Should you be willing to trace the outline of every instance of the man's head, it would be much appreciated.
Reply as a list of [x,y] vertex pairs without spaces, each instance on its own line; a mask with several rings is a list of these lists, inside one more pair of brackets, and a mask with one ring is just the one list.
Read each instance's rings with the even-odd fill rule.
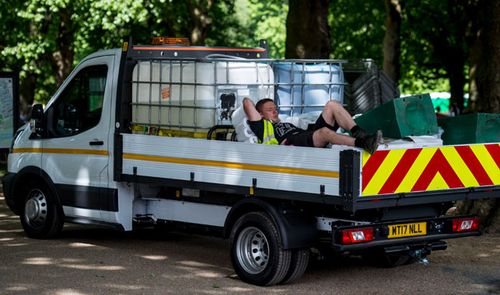
[[275,123],[279,122],[279,118],[278,114],[277,107],[273,100],[268,98],[264,98],[264,99],[259,100],[256,105],[256,108],[263,118],[271,121]]

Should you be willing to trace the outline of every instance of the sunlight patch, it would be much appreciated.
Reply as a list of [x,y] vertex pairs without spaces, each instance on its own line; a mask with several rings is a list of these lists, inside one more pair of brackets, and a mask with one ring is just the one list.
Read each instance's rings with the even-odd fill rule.
[[109,288],[113,288],[115,289],[127,291],[130,290],[141,290],[149,288],[147,287],[149,286],[139,285],[125,285],[109,284],[104,285]]
[[29,288],[24,286],[15,286],[13,287],[9,287],[5,289],[8,291],[25,291],[29,290]]
[[213,278],[224,277],[225,275],[221,273],[209,271],[196,271],[194,274],[199,277],[208,278]]
[[13,243],[11,244],[7,244],[4,246],[13,247],[26,246],[30,244],[26,243]]
[[161,255],[140,255],[139,257],[149,260],[159,261],[162,260],[167,260],[168,258],[167,256]]
[[66,268],[76,269],[83,270],[104,270],[109,271],[124,270],[125,268],[121,266],[115,266],[109,265],[111,266],[99,265],[94,265],[88,264],[90,265],[76,264],[62,264],[59,266]]
[[194,261],[179,261],[178,264],[187,266],[196,267],[214,267],[214,265],[210,264],[202,263]]
[[52,258],[46,257],[34,257],[30,258],[27,258],[23,263],[23,264],[36,265],[49,265],[54,264],[54,262]]
[[71,289],[62,289],[60,290],[56,290],[54,294],[59,295],[83,295],[92,294],[90,293],[86,293]]
[[70,242],[69,247],[76,248],[81,248],[96,247],[96,245],[88,243],[76,242],[75,243],[71,243]]
[[23,230],[21,229],[15,229],[13,230],[0,230],[0,233],[14,233],[23,232]]

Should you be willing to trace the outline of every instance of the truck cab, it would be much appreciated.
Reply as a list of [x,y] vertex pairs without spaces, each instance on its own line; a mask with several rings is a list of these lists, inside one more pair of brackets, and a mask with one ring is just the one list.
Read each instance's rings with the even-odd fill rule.
[[[12,186],[7,186],[16,190],[14,194],[21,193],[17,190],[29,190],[41,184],[45,185],[43,189],[64,197],[59,199],[66,218],[77,218],[84,216],[100,222],[117,223],[116,213],[118,209],[118,203],[115,184],[112,180],[113,146],[113,130],[115,114],[116,89],[118,82],[119,63],[121,55],[121,50],[109,50],[96,53],[87,57],[74,69],[49,102],[37,119],[24,126],[17,132],[9,158],[9,173],[6,179],[16,176]],[[8,203],[17,213],[23,210],[21,203],[9,198]],[[41,206],[41,202],[33,201],[31,207]]]

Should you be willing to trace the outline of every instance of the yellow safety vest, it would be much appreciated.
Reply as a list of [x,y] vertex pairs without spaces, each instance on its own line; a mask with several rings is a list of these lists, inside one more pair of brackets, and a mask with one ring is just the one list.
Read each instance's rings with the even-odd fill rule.
[[279,144],[279,143],[275,137],[274,134],[274,128],[272,122],[268,120],[264,119],[263,118],[264,128],[263,139],[261,143],[259,139],[259,143],[268,144]]

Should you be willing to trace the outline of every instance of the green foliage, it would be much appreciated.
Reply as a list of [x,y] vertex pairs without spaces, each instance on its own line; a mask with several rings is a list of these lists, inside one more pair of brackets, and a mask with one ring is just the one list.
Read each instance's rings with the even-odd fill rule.
[[[465,62],[468,56],[467,31],[470,24],[469,14],[473,9],[468,5],[475,1],[445,0],[405,0],[402,28],[402,51],[401,55],[402,71],[402,78],[400,82],[403,89],[413,91],[449,91],[448,72],[453,66]],[[464,76],[468,76],[464,69]]]
[[[74,66],[83,58],[96,50],[119,47],[124,37],[133,35],[135,43],[149,43],[152,36],[189,36],[190,22],[189,8],[184,0],[125,0],[121,1],[51,0],[31,0],[29,1],[4,1],[0,14],[0,27],[5,32],[9,32],[0,45],[0,65],[3,70],[9,70],[20,71],[21,81],[29,75],[36,77],[36,84],[35,101],[46,102],[57,86],[54,76],[54,61],[51,56],[60,49],[56,41],[60,33],[59,29],[62,21],[60,16],[64,11],[71,15],[70,23],[65,24],[69,27],[73,40],[73,44],[66,44],[75,55]],[[223,19],[221,15],[233,11],[220,9],[213,19]],[[189,1],[191,4],[203,6],[206,1]],[[219,6],[231,7],[227,1],[221,1]]]
[[[260,39],[268,40],[271,58],[284,58],[286,35],[286,19],[288,11],[288,1],[274,0],[135,0],[109,1],[87,0],[26,0],[14,1],[0,0],[0,28],[3,33],[0,43],[0,69],[19,71],[22,80],[30,76],[36,78],[36,100],[46,102],[57,86],[54,76],[55,64],[53,55],[66,45],[74,55],[73,66],[90,53],[100,49],[120,47],[123,37],[134,36],[134,43],[149,43],[152,36],[190,37],[197,20],[203,19],[206,23],[205,44],[210,45],[250,47],[257,46]],[[445,64],[447,56],[443,48],[462,48],[467,55],[467,39],[461,38],[460,28],[469,21],[467,9],[478,0],[400,0],[403,5],[402,43],[401,50],[402,78],[399,82],[403,93],[450,91]],[[328,21],[331,29],[331,57],[337,59],[373,58],[379,66],[383,60],[382,46],[385,30],[385,12],[384,1],[339,0],[330,2]],[[71,44],[60,44],[58,40],[64,13],[72,15],[66,25],[72,36]]]
[[271,1],[266,1],[250,0],[249,19],[253,23],[251,26],[255,35],[255,40],[267,40],[269,45],[270,58],[283,58],[285,54],[286,28],[286,18],[288,11],[288,5],[282,1],[277,0]]
[[224,28],[217,27],[207,40],[207,44],[222,44],[230,46],[245,47],[257,47],[259,40],[265,40],[268,42],[270,58],[283,58],[285,51],[286,29],[285,23],[288,10],[288,5],[286,1],[272,0],[268,1],[254,0],[236,0],[234,4],[233,15],[222,15],[222,19],[226,21],[220,23],[227,26]]
[[[51,1],[37,0],[35,1],[23,1],[19,2],[11,1],[9,13],[13,13],[15,18],[6,23],[13,28],[13,33],[7,34],[9,38],[2,50],[1,55],[6,64],[5,68],[20,72],[20,79],[26,78],[28,74],[36,76],[38,85],[35,94],[35,99],[43,101],[48,97],[48,91],[52,92],[55,87],[55,80],[52,74],[52,70],[50,60],[51,53],[55,51],[54,38],[47,38],[48,35],[53,33],[58,22],[57,14],[59,10],[66,7],[68,1]],[[6,25],[2,17],[2,26]]]
[[352,59],[371,58],[380,66],[383,60],[382,46],[385,30],[384,24],[385,14],[385,10],[383,1],[345,0],[331,1],[328,21],[331,28],[331,57],[337,59]]
[[[330,3],[329,23],[331,28],[332,58],[352,60],[352,59],[369,58],[373,59],[380,68],[383,63],[383,42],[385,31],[384,23],[386,15],[383,1],[342,0]],[[407,14],[423,14],[428,7],[424,2],[430,5],[436,4],[436,8],[431,12],[440,17],[442,13],[442,3],[448,1],[435,0],[419,1],[415,0],[412,7],[404,7],[403,14],[401,56],[401,73],[402,77],[399,83],[401,92],[407,94],[443,91],[449,91],[449,84],[441,64],[436,67],[430,66],[435,58],[432,54],[432,45],[428,35],[424,34],[424,30],[434,30],[435,28],[427,22],[426,18],[415,16],[418,21],[409,25]],[[411,0],[401,1],[404,5]]]

